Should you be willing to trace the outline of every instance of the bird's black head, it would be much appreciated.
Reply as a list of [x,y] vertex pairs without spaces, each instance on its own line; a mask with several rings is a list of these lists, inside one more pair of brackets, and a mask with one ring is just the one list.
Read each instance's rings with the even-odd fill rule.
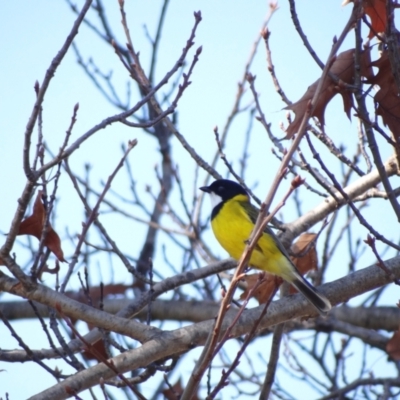
[[230,199],[238,195],[243,195],[248,196],[248,194],[244,188],[236,182],[229,180],[224,179],[220,179],[215,181],[209,186],[202,187],[199,189],[205,192],[216,196],[220,198],[220,201],[225,201]]

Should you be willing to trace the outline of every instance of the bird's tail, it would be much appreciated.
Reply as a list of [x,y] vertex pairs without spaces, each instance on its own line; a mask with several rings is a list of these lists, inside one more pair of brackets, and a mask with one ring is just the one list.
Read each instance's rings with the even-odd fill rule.
[[331,308],[330,302],[325,296],[318,292],[318,290],[304,278],[298,273],[297,273],[295,278],[291,280],[291,284],[308,299],[309,302],[318,310],[321,315],[326,315]]

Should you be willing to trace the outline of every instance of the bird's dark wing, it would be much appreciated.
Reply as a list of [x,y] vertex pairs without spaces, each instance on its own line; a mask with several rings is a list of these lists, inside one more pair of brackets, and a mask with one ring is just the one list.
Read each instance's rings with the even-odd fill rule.
[[[241,202],[241,206],[245,209],[250,218],[254,225],[256,222],[257,218],[259,214],[259,209],[250,203],[248,202]],[[264,230],[264,232],[270,236],[271,236],[279,250],[290,260],[290,257],[287,251],[281,243],[273,231],[267,226],[266,226]]]

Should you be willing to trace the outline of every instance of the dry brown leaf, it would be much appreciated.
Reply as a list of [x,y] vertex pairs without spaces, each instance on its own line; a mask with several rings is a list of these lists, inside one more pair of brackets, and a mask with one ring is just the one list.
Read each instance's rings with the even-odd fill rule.
[[[173,386],[162,391],[162,395],[163,394],[165,399],[168,400],[176,400],[180,398],[184,388],[183,387],[180,378]],[[191,399],[195,400],[199,400],[199,398],[197,394],[193,394],[195,395],[192,395]]]
[[[33,209],[33,214],[22,221],[19,228],[18,235],[31,235],[35,237],[40,240],[44,226],[45,221],[46,217],[46,213],[41,199],[42,191],[39,191],[36,198]],[[47,229],[48,231],[43,244],[47,247],[55,254],[59,261],[66,262],[64,258],[63,253],[61,246],[61,242],[59,237],[50,224],[49,224]],[[0,265],[4,265],[4,261],[0,258]]]
[[[371,29],[369,33],[368,37],[371,38],[377,33],[385,32],[387,24],[386,0],[362,0],[362,4],[365,14],[368,15],[371,21]],[[346,5],[351,2],[355,2],[352,0],[346,0],[341,4]]]
[[40,280],[42,280],[42,277],[44,273],[57,274],[60,270],[60,264],[58,260],[56,260],[55,265],[53,268],[49,267],[49,266],[47,263],[42,266],[38,272],[38,275],[37,275]]
[[[259,285],[254,291],[251,295],[261,304],[265,304],[270,298],[272,294],[276,287],[280,285],[283,281],[282,279],[270,274],[266,273],[263,279]],[[243,300],[247,298],[251,290],[259,283],[259,279],[260,273],[253,274],[247,275],[242,279],[245,283],[246,287],[243,293],[241,294],[240,299]]]
[[293,254],[300,255],[291,257],[294,264],[300,273],[303,275],[312,270],[316,270],[318,266],[318,261],[317,254],[315,246],[315,240],[317,235],[313,233],[303,233],[296,242],[292,245],[291,250]]
[[396,361],[400,360],[400,330],[397,330],[389,340],[386,345],[386,351],[391,358]]
[[[103,359],[107,359],[109,358],[109,354],[107,352],[104,341],[105,340],[101,339],[96,342],[92,344],[91,343],[90,349],[85,348],[82,352],[82,356],[88,360],[93,360],[102,361]],[[94,326],[90,326],[90,324],[88,324],[89,330],[91,330],[96,327]]]
[[[324,125],[324,117],[325,109],[330,100],[338,93],[342,96],[344,106],[344,110],[349,118],[352,105],[353,105],[353,96],[351,92],[346,89],[344,85],[337,84],[327,75],[311,116],[317,118],[322,125]],[[306,89],[307,90],[300,100],[284,108],[285,109],[293,111],[295,115],[293,122],[289,125],[286,131],[286,138],[289,139],[298,131],[308,106],[316,91],[319,81],[319,79]],[[346,84],[352,84],[354,79],[354,48],[340,53],[332,64],[330,71],[333,74]],[[372,77],[372,69],[370,63],[370,54],[368,50],[362,53],[361,58],[361,74],[368,77]]]
[[[304,275],[308,272],[312,270],[317,270],[318,266],[318,259],[315,244],[315,240],[317,235],[312,233],[302,233],[298,239],[291,247],[292,253],[300,256],[292,256],[291,259],[293,263],[301,274]],[[291,285],[290,290],[290,294],[297,293],[297,290]]]
[[372,78],[368,79],[368,83],[374,84],[379,86],[379,91],[375,94],[374,99],[377,104],[376,113],[381,116],[383,122],[391,131],[396,145],[396,150],[397,158],[400,159],[400,98],[398,94],[398,89],[393,74],[387,50],[385,51],[378,60],[374,61],[371,65],[378,68],[378,73]]
[[[46,218],[46,212],[43,204],[41,199],[42,195],[42,191],[39,191],[36,198],[33,209],[32,215],[23,220],[20,225],[18,235],[25,235],[23,234],[31,235],[35,237],[40,240],[44,226]],[[65,262],[61,246],[61,242],[59,237],[50,224],[49,223],[47,229],[48,231],[43,244],[47,247],[55,254],[59,261]]]
[[362,2],[365,13],[370,17],[371,21],[371,29],[368,36],[370,38],[374,37],[375,34],[385,32],[387,24],[386,0],[363,0]]

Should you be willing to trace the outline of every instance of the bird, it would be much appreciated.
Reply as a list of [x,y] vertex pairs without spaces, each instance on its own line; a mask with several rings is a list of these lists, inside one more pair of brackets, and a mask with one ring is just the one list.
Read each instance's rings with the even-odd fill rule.
[[[212,204],[211,221],[212,230],[218,242],[234,259],[239,260],[244,250],[255,224],[259,211],[251,202],[248,192],[239,184],[231,180],[225,179],[218,179],[208,186],[199,187],[202,191],[210,195]],[[301,275],[291,260],[286,250],[274,233],[270,228],[266,227],[253,250],[249,262],[249,266],[279,276],[292,285],[316,308],[321,315],[326,315],[331,308],[329,300]]]

